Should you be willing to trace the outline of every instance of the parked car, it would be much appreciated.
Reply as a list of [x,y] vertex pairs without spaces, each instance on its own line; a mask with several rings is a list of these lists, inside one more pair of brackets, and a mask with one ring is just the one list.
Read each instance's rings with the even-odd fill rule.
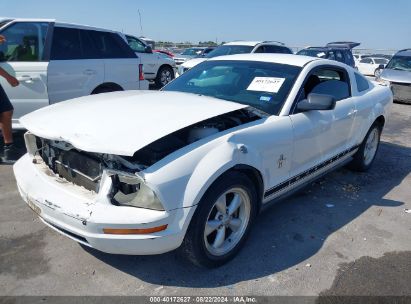
[[380,74],[382,69],[385,67],[389,60],[386,59],[386,58],[366,57],[362,59],[356,64],[356,65],[358,69],[362,74],[367,75],[372,75],[376,77]]
[[175,57],[175,54],[169,51],[165,50],[160,50],[156,49],[158,50],[153,50],[153,52],[161,53],[166,55],[171,58]]
[[[196,66],[159,91],[121,92],[80,98],[43,109],[22,118],[22,123],[29,131],[25,137],[28,153],[14,165],[14,171],[21,196],[49,227],[82,244],[105,252],[119,254],[159,254],[179,248],[195,263],[208,267],[218,266],[233,258],[242,246],[258,213],[266,207],[306,185],[326,173],[348,163],[353,170],[366,171],[372,166],[392,99],[389,87],[372,83],[354,69],[335,61],[285,54],[242,54],[212,58]],[[130,136],[130,130],[135,130],[136,136]]]
[[188,60],[202,55],[202,54],[206,49],[206,47],[191,47],[193,48],[188,48],[184,50],[181,54],[176,54],[176,57],[175,55],[174,59],[177,65],[179,65]]
[[177,70],[175,61],[171,58],[162,56],[158,53],[153,52],[151,47],[144,42],[138,38],[130,35],[126,35],[127,40],[129,45],[134,52],[141,58],[141,61],[144,67],[144,78],[150,81],[154,81],[157,87],[161,88],[162,87],[174,79],[175,73]]
[[355,62],[354,58],[352,54],[352,49],[355,47],[360,45],[360,43],[350,42],[332,42],[323,47],[309,47],[299,51],[297,54],[300,55],[315,57],[333,60],[341,62],[346,64],[352,67],[355,67]]
[[278,53],[293,54],[292,50],[284,45],[283,43],[274,41],[236,41],[227,43],[216,48],[210,52],[202,58],[195,58],[187,61],[182,64],[178,67],[178,76],[200,63],[211,58],[226,55],[230,55],[248,53]]
[[354,59],[355,63],[357,63],[363,59],[364,58],[370,57],[370,55],[368,54],[353,54]]
[[18,129],[22,128],[19,119],[24,115],[45,106],[76,97],[113,91],[147,89],[148,85],[142,74],[143,68],[140,60],[130,48],[121,34],[108,30],[57,22],[49,20],[12,19],[0,21],[0,34],[6,38],[6,42],[0,45],[0,66],[21,81],[19,87],[13,88],[0,76],[0,82],[14,105],[13,128]]
[[401,50],[395,54],[386,66],[381,73],[378,79],[381,82],[383,82],[390,86],[393,92],[395,101],[404,103],[411,104],[411,49],[405,49]]

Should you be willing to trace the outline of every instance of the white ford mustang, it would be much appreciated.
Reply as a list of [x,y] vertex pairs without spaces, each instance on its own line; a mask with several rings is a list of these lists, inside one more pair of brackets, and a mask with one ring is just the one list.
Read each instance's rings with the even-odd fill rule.
[[25,137],[28,153],[15,164],[14,171],[21,196],[48,226],[76,241],[104,252],[123,254],[160,254],[180,247],[194,263],[209,267],[218,266],[233,258],[243,244],[259,211],[329,171],[349,163],[352,169],[365,171],[372,165],[392,99],[389,88],[372,83],[347,65],[318,58],[279,54],[248,54],[214,58],[196,66],[158,92],[119,92],[80,98],[50,106],[23,117],[20,122],[29,130]]

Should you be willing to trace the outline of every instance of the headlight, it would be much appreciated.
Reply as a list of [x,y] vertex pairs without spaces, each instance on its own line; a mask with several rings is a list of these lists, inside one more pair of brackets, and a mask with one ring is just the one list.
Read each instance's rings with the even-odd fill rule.
[[123,173],[115,172],[117,173],[108,173],[111,177],[112,181],[112,185],[111,198],[113,203],[117,205],[126,206],[130,206],[135,207],[155,210],[164,211],[164,208],[154,191],[144,183],[142,179],[136,176],[131,174]]
[[389,87],[390,85],[390,81],[380,78],[382,77],[378,77],[377,76],[376,81],[381,84]]
[[184,68],[181,64],[179,67],[178,65],[178,74],[181,75],[184,73]]

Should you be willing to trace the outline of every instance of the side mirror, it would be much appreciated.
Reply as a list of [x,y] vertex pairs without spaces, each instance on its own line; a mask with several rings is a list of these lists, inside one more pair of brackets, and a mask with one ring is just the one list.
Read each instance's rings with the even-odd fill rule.
[[303,112],[315,110],[330,110],[334,108],[335,106],[335,99],[333,96],[329,95],[310,93],[306,99],[300,101],[297,106],[297,109]]
[[378,67],[378,69],[384,69],[385,68],[384,64],[380,64]]
[[147,53],[153,53],[151,46],[147,45],[146,45],[144,50],[146,54]]

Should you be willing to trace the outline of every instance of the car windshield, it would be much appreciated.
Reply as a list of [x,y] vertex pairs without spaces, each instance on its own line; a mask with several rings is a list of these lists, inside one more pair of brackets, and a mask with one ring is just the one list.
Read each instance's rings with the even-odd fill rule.
[[224,45],[215,49],[209,53],[204,57],[209,58],[211,58],[219,56],[228,55],[251,53],[254,47],[253,46],[237,45]]
[[383,58],[377,58],[373,60],[375,61],[374,62],[377,64],[387,64],[388,60]]
[[301,55],[313,57],[326,58],[326,51],[317,49],[303,49],[298,52],[297,55]]
[[225,100],[232,101],[251,106],[272,115],[278,115],[293,85],[301,70],[301,67],[282,64],[251,61],[245,61],[218,60],[214,61],[206,61],[194,67],[163,88],[164,91],[176,91],[209,96]]
[[394,56],[389,63],[388,63],[386,67],[387,69],[400,70],[407,71],[411,72],[411,56]]
[[180,54],[183,55],[195,56],[200,54],[202,50],[200,49],[193,48],[189,48],[185,50]]

